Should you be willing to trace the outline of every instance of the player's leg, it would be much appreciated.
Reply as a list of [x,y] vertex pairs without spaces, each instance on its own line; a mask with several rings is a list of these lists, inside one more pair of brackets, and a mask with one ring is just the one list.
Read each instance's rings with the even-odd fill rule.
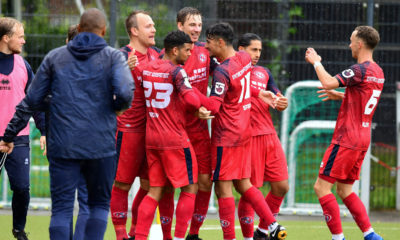
[[100,159],[88,160],[83,160],[81,166],[83,174],[87,183],[88,197],[88,203],[90,214],[86,224],[85,233],[85,239],[103,239],[106,228],[110,206],[111,191],[115,174],[117,162],[116,160],[117,156],[113,156]]
[[186,234],[190,219],[191,219],[194,211],[196,195],[198,188],[197,184],[196,183],[194,184],[190,184],[181,188],[181,191],[176,210],[176,223],[174,237],[175,240],[183,240]]
[[90,214],[89,210],[88,201],[88,196],[86,182],[84,177],[81,173],[80,175],[80,179],[79,180],[77,189],[78,195],[79,210],[78,215],[75,226],[75,230],[73,235],[73,239],[76,240],[80,240],[84,239],[84,235],[86,226],[87,219],[88,219]]
[[210,152],[211,146],[210,138],[208,130],[205,131],[189,133],[189,137],[197,158],[199,172],[198,187],[198,191],[196,195],[195,207],[191,222],[189,234],[185,240],[193,240],[200,239],[198,236],[200,227],[201,227],[206,217],[209,205],[210,198],[212,189],[211,172],[211,156]]
[[173,187],[172,186],[168,186],[164,188],[163,196],[159,202],[160,219],[163,235],[163,239],[166,240],[172,239],[172,226],[174,211],[175,210],[174,195],[175,192]]
[[246,179],[234,180],[234,185],[236,190],[242,195],[241,198],[251,204],[252,207],[260,218],[260,223],[258,229],[266,234],[270,232],[270,239],[277,239],[281,240],[286,238],[287,234],[285,228],[277,223],[262,194],[257,188],[252,185],[249,178],[244,178]]
[[319,200],[320,204],[322,208],[326,223],[332,235],[332,240],[340,240],[344,239],[344,237],[340,217],[340,209],[335,197],[331,191],[331,189],[336,180],[334,178],[322,175],[317,178],[314,188],[316,194]]
[[154,214],[159,201],[162,198],[163,188],[168,185],[167,179],[161,160],[163,155],[164,155],[162,150],[146,149],[147,160],[148,166],[148,172],[150,184],[150,188],[148,194],[144,197],[139,206],[138,211],[138,217],[135,234],[135,240],[146,240],[149,233],[152,222],[154,218]]
[[[132,204],[131,211],[132,215],[131,224],[130,230],[128,235],[132,238],[135,236],[135,231],[137,223],[138,208],[140,204],[143,199],[147,194],[149,190],[149,181],[147,176],[146,179],[142,177],[140,177],[140,187],[137,193],[136,194]],[[146,176],[147,174],[147,168],[146,170]]]
[[232,192],[232,180],[220,180],[215,182],[215,193],[218,199],[219,213],[220,222],[223,232],[224,240],[235,239],[235,201]]
[[[117,141],[118,165],[114,184],[112,190],[110,206],[111,216],[115,231],[117,240],[121,240],[128,237],[126,230],[126,224],[128,212],[128,197],[129,191],[134,180],[138,174],[141,167],[145,159],[144,139],[145,135],[144,133],[139,133],[123,132],[117,131]],[[136,207],[140,204],[140,202],[147,193],[140,192],[137,196]],[[134,230],[130,232],[134,235]]]
[[359,176],[363,160],[365,156],[366,152],[364,151],[357,151],[349,149],[347,153],[354,158],[358,159],[354,165],[352,169],[348,175],[348,179],[344,180],[338,180],[337,185],[337,193],[351,213],[355,221],[360,229],[363,233],[365,239],[372,240],[378,240],[382,239],[379,235],[375,233],[371,225],[370,220],[364,205],[358,196],[352,191],[352,187],[355,181]]
[[5,165],[9,179],[11,189],[13,193],[12,198],[13,229],[13,234],[16,238],[20,236],[20,239],[25,239],[22,237],[26,237],[25,230],[24,232],[25,227],[30,198],[30,190],[29,175],[30,167],[29,146],[18,146],[20,147],[15,147],[14,151],[8,156]]
[[264,181],[269,181],[271,188],[265,199],[273,214],[276,217],[279,212],[279,210],[285,196],[289,189],[288,178],[288,171],[286,158],[277,134],[268,134],[263,137],[264,145],[266,147],[265,164]]
[[49,229],[50,239],[53,240],[71,240],[73,211],[75,198],[76,187],[77,187],[81,170],[80,162],[76,160],[48,158],[49,162],[50,184],[50,188],[52,204],[52,212]]

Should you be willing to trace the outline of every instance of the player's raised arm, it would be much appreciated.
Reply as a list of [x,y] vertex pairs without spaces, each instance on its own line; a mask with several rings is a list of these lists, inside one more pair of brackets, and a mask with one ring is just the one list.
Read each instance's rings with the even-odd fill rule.
[[314,49],[315,48],[308,48],[305,55],[305,60],[309,63],[313,65],[317,74],[318,77],[321,82],[324,89],[334,89],[339,87],[339,83],[337,79],[336,78],[331,76],[325,69],[321,63],[322,58],[317,53]]

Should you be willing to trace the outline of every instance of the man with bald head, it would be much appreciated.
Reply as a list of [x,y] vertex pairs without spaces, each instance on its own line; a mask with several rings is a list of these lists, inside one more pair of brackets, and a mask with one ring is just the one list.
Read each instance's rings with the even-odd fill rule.
[[[119,51],[109,47],[103,38],[106,31],[106,19],[104,14],[97,9],[89,9],[82,15],[78,28],[79,34],[65,46],[53,50],[48,53],[39,68],[26,96],[20,104],[32,110],[43,109],[47,111],[46,118],[47,152],[51,184],[52,213],[49,230],[51,239],[60,240],[71,240],[71,224],[73,213],[75,194],[75,190],[78,184],[80,172],[84,175],[87,183],[88,195],[88,204],[90,213],[86,226],[84,239],[103,239],[107,224],[112,183],[115,175],[117,153],[115,147],[116,117],[129,107],[132,100],[134,87],[133,80],[123,54]],[[0,150],[11,152],[14,133],[6,130]],[[7,129],[16,129],[23,121],[24,112],[18,112],[18,105],[17,112],[9,124]]]

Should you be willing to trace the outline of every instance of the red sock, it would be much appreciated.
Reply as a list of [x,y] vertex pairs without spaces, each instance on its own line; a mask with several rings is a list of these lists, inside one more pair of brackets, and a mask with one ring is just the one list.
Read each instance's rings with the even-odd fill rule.
[[111,215],[116,234],[116,238],[117,240],[121,240],[128,237],[127,235],[126,228],[127,215],[128,207],[128,191],[123,190],[114,186],[113,186],[111,195],[110,206]]
[[343,202],[349,210],[351,213],[355,221],[361,230],[363,232],[364,232],[368,231],[371,227],[370,219],[369,218],[366,209],[364,205],[358,196],[353,192],[347,197],[343,200]]
[[179,200],[177,205],[176,214],[175,236],[175,237],[179,238],[183,238],[185,237],[187,228],[190,220],[193,214],[195,203],[196,195],[192,193],[184,192],[182,191],[180,194]]
[[173,218],[174,210],[174,193],[165,193],[159,203],[160,218],[163,234],[163,238],[164,240],[168,239],[172,239],[172,236],[171,231]]
[[203,223],[205,219],[208,209],[211,192],[206,192],[199,190],[197,194],[196,193],[195,207],[194,212],[192,218],[190,229],[189,233],[192,235],[198,234],[199,230]]
[[268,226],[276,221],[264,198],[263,194],[255,187],[253,186],[247,190],[242,196],[248,203],[250,203],[252,207],[260,218],[260,222],[259,226],[264,229],[268,229]]
[[139,188],[139,190],[135,196],[134,200],[132,204],[131,210],[132,214],[132,221],[130,230],[129,235],[131,237],[135,236],[135,230],[137,222],[138,207],[145,196],[147,195],[148,191],[145,190],[141,188]]
[[278,214],[280,209],[280,207],[283,201],[284,197],[281,197],[274,195],[270,192],[269,192],[265,199],[271,211],[275,218]]
[[254,210],[251,205],[251,204],[246,201],[243,197],[241,197],[239,202],[238,209],[238,214],[242,232],[243,233],[243,237],[248,238],[253,238],[254,226]]
[[233,197],[228,197],[230,198],[220,198],[218,199],[219,211],[220,222],[223,232],[223,236],[225,240],[230,239],[235,239],[235,202]]
[[332,234],[340,234],[343,232],[340,217],[340,213],[339,206],[334,195],[331,193],[318,199],[323,210],[323,214],[325,218],[325,220],[329,229]]
[[147,240],[147,237],[149,233],[154,217],[154,215],[158,202],[150,196],[146,195],[143,199],[139,207],[138,214],[137,227],[136,225],[135,238],[137,240]]

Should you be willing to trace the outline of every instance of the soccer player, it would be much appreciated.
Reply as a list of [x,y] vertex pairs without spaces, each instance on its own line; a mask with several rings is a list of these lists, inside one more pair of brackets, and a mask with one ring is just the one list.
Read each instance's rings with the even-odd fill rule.
[[272,232],[271,239],[283,239],[287,236],[285,229],[277,223],[268,206],[261,192],[250,183],[251,168],[251,160],[249,152],[251,151],[251,127],[250,122],[251,96],[257,96],[270,105],[274,107],[278,98],[271,92],[250,87],[251,61],[250,55],[242,51],[236,52],[232,45],[234,34],[232,27],[226,23],[217,23],[206,30],[206,49],[209,50],[211,56],[215,56],[221,64],[214,70],[211,94],[209,99],[197,91],[199,95],[203,106],[216,116],[212,124],[212,161],[213,173],[212,178],[215,183],[215,192],[217,196],[219,205],[219,213],[224,239],[235,239],[235,203],[232,191],[232,184],[245,200],[251,204],[261,219],[260,225]]
[[[110,206],[112,220],[115,230],[117,240],[134,238],[138,207],[143,198],[147,193],[149,188],[145,152],[145,126],[146,122],[145,111],[145,102],[143,89],[140,82],[137,81],[137,77],[134,76],[136,88],[131,107],[122,115],[117,118],[117,151],[119,155],[118,167],[112,191]],[[154,47],[156,30],[152,19],[147,12],[141,11],[133,11],[126,19],[125,23],[126,29],[130,39],[129,43],[121,49],[125,56],[132,71],[132,75],[136,76],[137,72],[135,69],[136,64],[140,66],[145,65],[159,57],[159,50]],[[128,206],[128,193],[137,175],[140,177],[141,186],[135,197],[131,207],[132,215],[132,222],[128,237],[126,226]]]
[[[355,221],[363,233],[366,240],[382,240],[380,236],[374,232],[365,208],[359,197],[352,190],[353,183],[359,178],[362,163],[370,143],[372,118],[379,100],[385,79],[383,71],[373,59],[373,51],[380,39],[379,34],[372,26],[357,26],[350,36],[350,46],[353,58],[358,62],[333,77],[326,71],[321,63],[322,59],[313,48],[308,48],[305,55],[306,61],[313,65],[323,88],[320,92],[325,99],[342,100],[331,144],[326,151],[320,166],[319,175],[314,186],[315,191],[321,205],[326,222],[334,240],[343,240],[344,236],[341,224],[339,207],[335,197],[331,191],[333,184],[337,181],[337,193],[351,213]],[[339,87],[346,87],[345,94],[332,90]]]
[[[189,233],[186,239],[198,239],[199,230],[207,214],[212,187],[211,174],[211,155],[210,153],[211,145],[207,122],[198,118],[191,112],[187,112],[185,115],[186,124],[185,129],[188,135],[194,150],[198,164],[199,175],[198,176],[198,191],[196,195],[196,201],[194,213],[191,222]],[[185,7],[177,12],[177,28],[189,35],[194,44],[191,50],[191,54],[183,67],[188,77],[190,84],[206,95],[209,80],[209,76],[218,64],[214,59],[210,59],[209,53],[204,46],[205,44],[199,41],[202,28],[202,18],[201,13],[198,9],[191,7]],[[171,239],[171,229],[174,210],[174,191],[169,191],[164,194],[159,206],[164,239]]]
[[146,128],[146,152],[149,169],[150,185],[149,192],[140,204],[135,239],[142,240],[147,238],[157,205],[161,198],[165,187],[171,185],[175,188],[182,188],[176,211],[176,218],[175,239],[184,239],[189,221],[193,213],[196,194],[198,173],[196,157],[189,139],[184,127],[184,104],[191,109],[193,113],[200,108],[200,100],[192,89],[185,70],[178,65],[183,65],[190,55],[192,44],[190,37],[182,31],[173,31],[167,35],[164,41],[165,53],[162,59],[158,59],[143,67],[138,66],[140,74],[139,79],[142,83],[146,99],[146,113],[147,117]]
[[[112,185],[115,174],[117,160],[115,147],[116,115],[120,114],[131,105],[134,87],[133,80],[126,62],[121,52],[109,47],[103,37],[106,32],[106,18],[103,12],[97,9],[88,9],[82,14],[78,28],[79,34],[65,46],[53,50],[46,55],[30,87],[26,96],[19,105],[34,110],[41,108],[49,98],[46,117],[47,153],[49,162],[50,186],[52,205],[52,213],[49,230],[51,240],[71,240],[73,209],[76,189],[82,172],[86,180],[88,192],[88,202],[90,214],[85,227],[85,239],[103,239],[107,224]],[[17,111],[7,129],[20,124],[24,120],[21,116],[23,112],[17,106]],[[13,147],[11,143],[16,134],[6,130],[3,140],[8,148]]]
[[[284,197],[289,188],[288,183],[288,172],[286,159],[279,139],[274,127],[269,110],[269,106],[260,99],[253,97],[251,99],[251,123],[252,131],[251,156],[252,168],[250,180],[253,185],[258,188],[262,186],[265,180],[270,183],[271,189],[265,199],[273,215],[277,216]],[[262,50],[262,41],[260,37],[253,33],[246,33],[239,38],[238,43],[238,50],[242,50],[246,52],[251,56],[252,64],[250,80],[250,86],[257,89],[268,90],[275,94],[280,98],[275,109],[282,111],[287,108],[288,104],[287,98],[284,97],[276,85],[270,70],[261,66],[257,66]],[[254,223],[254,211],[248,202],[241,197],[238,208],[238,213],[243,235],[245,240],[253,239]],[[267,239],[267,230],[260,227],[256,232],[254,236],[255,239]]]
[[[24,97],[34,77],[33,71],[27,61],[19,55],[22,51],[22,48],[25,43],[24,28],[22,23],[15,19],[4,17],[0,19],[0,100],[2,104],[0,118],[0,134],[4,133],[8,123],[13,116],[16,106]],[[39,129],[42,135],[40,141],[43,149],[45,145],[45,137],[44,114],[39,112],[34,112],[28,111],[26,120],[21,129],[22,131],[14,138],[15,150],[6,157],[5,162],[5,168],[9,178],[11,189],[13,193],[12,200],[13,227],[12,232],[15,238],[23,240],[28,239],[24,230],[25,227],[30,198],[30,183],[29,179],[30,163],[29,130],[28,121],[33,114],[36,125]],[[0,140],[2,140],[4,135],[0,135]],[[6,141],[12,141],[9,139],[4,139]],[[5,145],[3,140],[1,146]]]

